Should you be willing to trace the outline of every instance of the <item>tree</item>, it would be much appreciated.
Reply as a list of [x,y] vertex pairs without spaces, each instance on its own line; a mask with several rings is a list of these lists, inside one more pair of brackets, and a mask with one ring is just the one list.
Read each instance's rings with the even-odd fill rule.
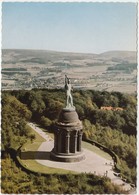
[[29,135],[28,132],[26,125],[26,120],[29,120],[31,116],[31,112],[27,109],[27,107],[16,99],[16,97],[9,95],[3,95],[2,102],[2,147],[5,151],[6,150],[11,147],[15,148],[20,146],[28,136]]
[[49,127],[52,123],[52,121],[46,117],[42,116],[41,119],[41,124],[45,127]]

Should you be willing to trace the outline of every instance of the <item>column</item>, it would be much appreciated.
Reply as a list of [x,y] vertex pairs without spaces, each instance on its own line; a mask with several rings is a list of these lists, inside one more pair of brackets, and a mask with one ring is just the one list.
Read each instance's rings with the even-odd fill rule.
[[65,143],[65,152],[68,153],[69,153],[69,149],[70,139],[70,135],[68,131],[66,132]]
[[81,152],[81,146],[82,136],[82,132],[80,131],[78,135],[78,142],[77,147],[77,151]]
[[77,131],[72,131],[70,135],[70,153],[71,153],[75,154],[77,150]]
[[74,151],[76,154],[77,148],[77,132],[75,132],[74,139]]

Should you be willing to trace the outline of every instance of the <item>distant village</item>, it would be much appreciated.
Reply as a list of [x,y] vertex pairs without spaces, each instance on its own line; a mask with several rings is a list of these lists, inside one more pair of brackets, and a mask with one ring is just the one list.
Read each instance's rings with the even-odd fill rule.
[[[51,68],[47,68],[36,66],[32,66],[29,68],[27,68],[23,70],[18,69],[20,70],[15,69],[11,70],[6,69],[6,70],[2,69],[2,90],[17,90],[24,89],[29,90],[33,88],[63,88],[64,86],[64,75],[69,73],[67,69],[67,71],[60,69],[62,68],[55,67]],[[128,83],[130,82],[132,86],[130,87],[136,88],[136,74],[132,75],[123,75],[122,73],[105,71],[102,73],[103,72],[98,72],[94,74],[90,74],[90,72],[89,71],[88,77],[82,73],[81,72],[79,77],[78,73],[76,78],[76,72],[71,72],[71,70],[69,70],[70,75],[72,84],[75,89],[86,89],[103,90],[107,90],[115,86],[119,83],[123,83],[127,82]],[[17,66],[20,67],[20,64]]]
[[[29,90],[33,88],[45,88],[49,89],[54,88],[64,88],[64,78],[66,73],[70,79],[74,89],[84,89],[112,91],[118,91],[130,93],[136,93],[137,75],[137,70],[134,57],[130,58],[128,62],[124,60],[117,58],[96,56],[91,55],[87,54],[86,55],[65,53],[55,52],[48,52],[44,53],[37,51],[37,54],[32,51],[31,50],[29,54],[27,50],[20,51],[8,50],[3,52],[2,69],[2,90],[19,90],[24,89]],[[37,55],[41,57],[33,57]],[[123,62],[123,65],[117,63],[120,63]]]

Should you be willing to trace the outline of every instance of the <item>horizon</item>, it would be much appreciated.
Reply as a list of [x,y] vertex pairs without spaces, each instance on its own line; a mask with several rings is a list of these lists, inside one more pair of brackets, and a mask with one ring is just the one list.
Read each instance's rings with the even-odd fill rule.
[[42,49],[29,49],[15,48],[2,48],[2,50],[27,50],[42,51],[54,52],[65,53],[70,53],[85,54],[92,54],[99,55],[104,53],[113,52],[138,52],[135,50],[112,50],[106,51],[99,53],[94,53],[80,52],[76,51],[78,52],[74,51],[76,52],[66,51],[60,51],[56,50],[58,51],[54,50]]
[[20,49],[41,50],[47,50],[63,52],[78,53],[94,53],[98,54],[103,53],[109,51],[137,51],[136,34],[137,4],[132,2],[122,3],[117,2],[117,3],[110,2],[105,3],[93,2],[65,2],[67,3],[57,2],[58,3],[50,2],[2,2],[2,49],[14,49],[22,48]]

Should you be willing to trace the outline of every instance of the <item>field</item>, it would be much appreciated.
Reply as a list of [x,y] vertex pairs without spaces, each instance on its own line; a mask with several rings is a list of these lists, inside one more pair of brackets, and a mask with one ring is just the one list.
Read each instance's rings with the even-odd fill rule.
[[137,71],[136,52],[122,51],[115,51],[107,52],[100,54],[88,54],[78,53],[58,52],[52,51],[30,50],[2,50],[2,90],[15,89],[20,89],[43,88],[63,88],[64,84],[64,77],[66,73],[71,80],[74,89],[87,89],[113,91],[118,91],[130,93],[136,93],[137,77]]

